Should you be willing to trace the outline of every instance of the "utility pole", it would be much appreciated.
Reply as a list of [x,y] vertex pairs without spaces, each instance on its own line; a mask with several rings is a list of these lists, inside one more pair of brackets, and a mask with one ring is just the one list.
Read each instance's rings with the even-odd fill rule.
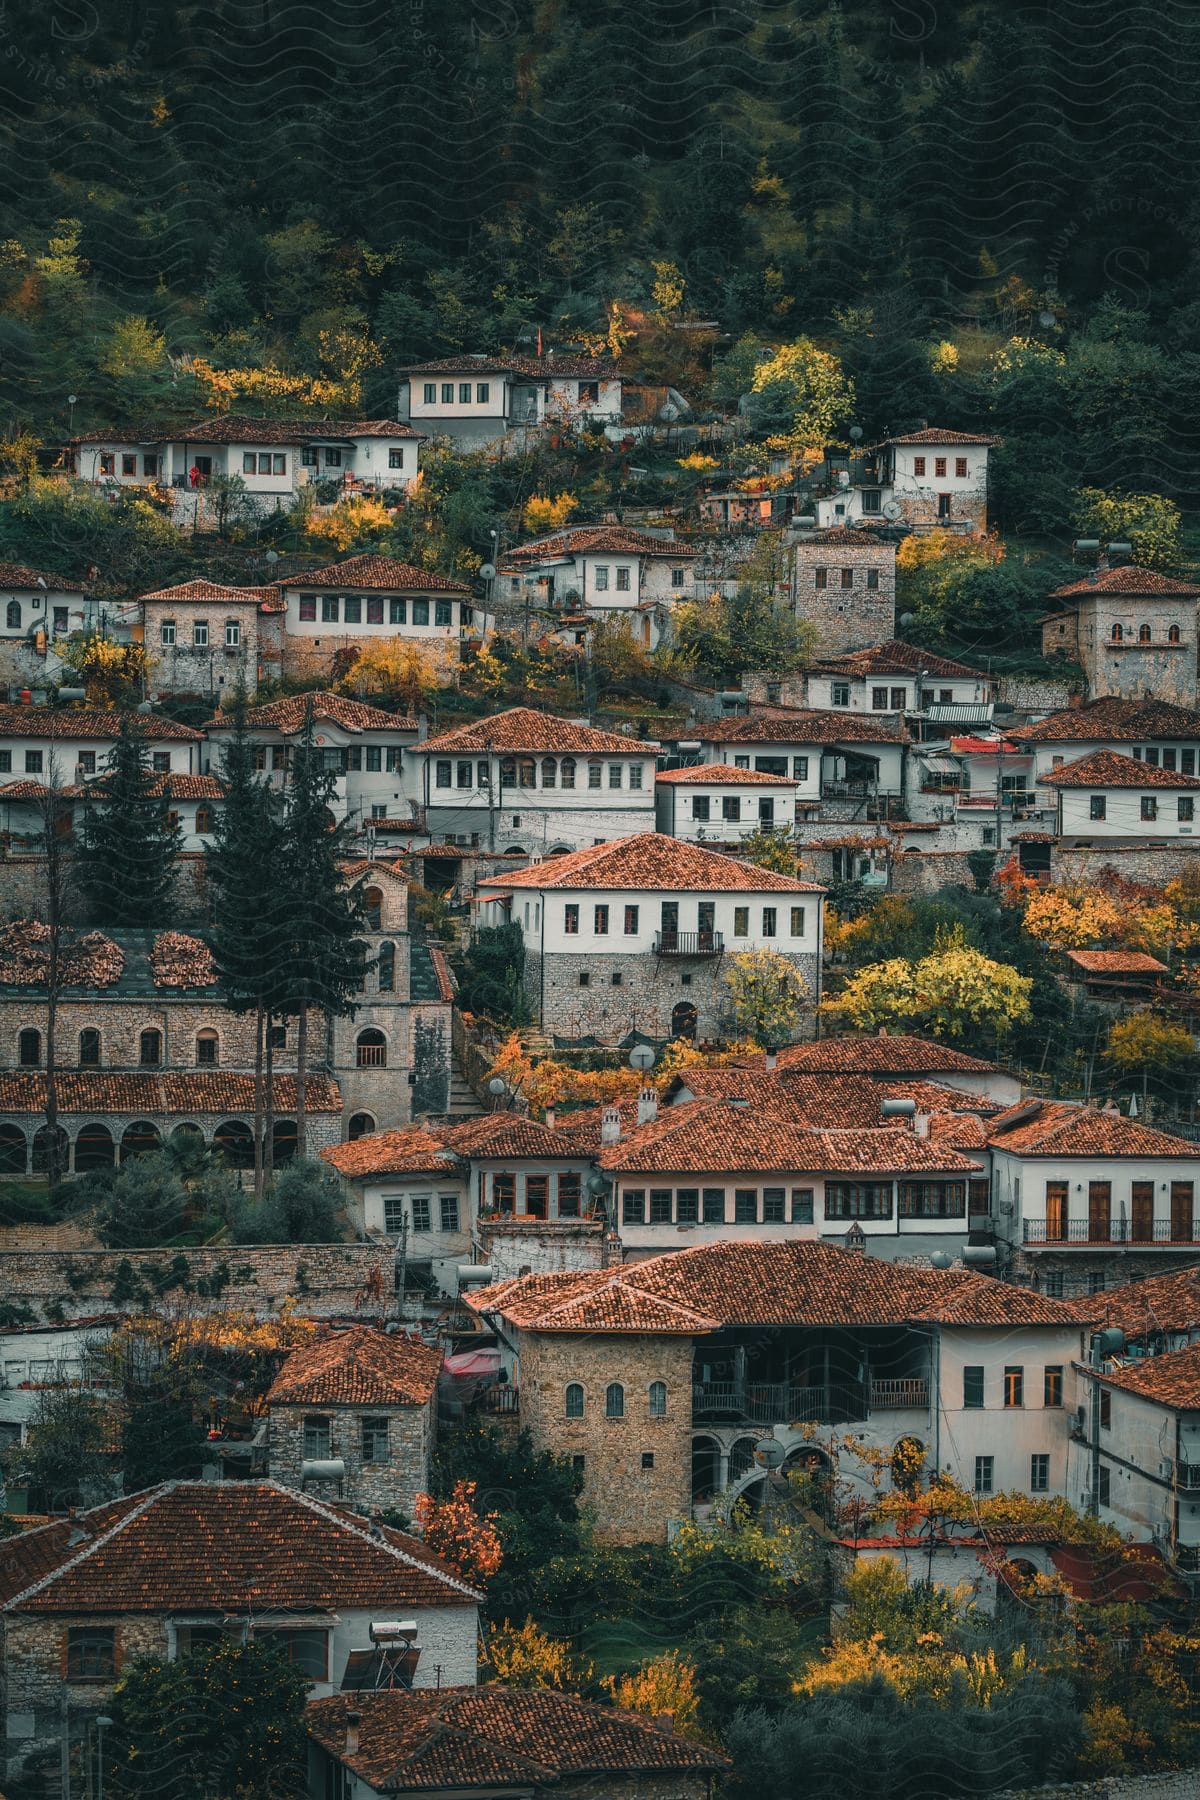
[[399,1323],[404,1323],[407,1262],[408,1213],[404,1209],[399,1230],[397,1235],[395,1264],[398,1300],[397,1305]]

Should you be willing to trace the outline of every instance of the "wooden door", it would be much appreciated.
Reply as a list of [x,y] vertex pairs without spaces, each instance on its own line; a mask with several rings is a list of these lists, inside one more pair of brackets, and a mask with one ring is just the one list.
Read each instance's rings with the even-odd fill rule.
[[1088,1242],[1101,1243],[1110,1241],[1111,1183],[1094,1181],[1089,1183],[1088,1196]]
[[1171,1236],[1173,1242],[1191,1242],[1193,1237],[1193,1218],[1194,1184],[1190,1182],[1172,1182],[1170,1190]]
[[1131,1241],[1137,1243],[1148,1243],[1153,1241],[1154,1229],[1154,1184],[1151,1180],[1131,1183]]
[[1067,1182],[1047,1182],[1046,1187],[1046,1242],[1060,1242],[1066,1239],[1068,1227],[1069,1192]]

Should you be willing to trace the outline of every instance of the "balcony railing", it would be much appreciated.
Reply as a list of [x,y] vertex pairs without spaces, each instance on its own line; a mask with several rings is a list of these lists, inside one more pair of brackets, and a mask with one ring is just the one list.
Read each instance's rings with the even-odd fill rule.
[[1181,1489],[1200,1490],[1200,1464],[1180,1460],[1176,1462],[1176,1485]]
[[714,930],[693,932],[663,930],[655,934],[655,953],[661,956],[678,957],[713,957],[723,954],[724,948],[723,933]]
[[1059,1223],[1040,1219],[1023,1220],[1023,1236],[1025,1244],[1060,1246],[1083,1245],[1123,1245],[1192,1244],[1200,1241],[1194,1220],[1174,1222],[1168,1219],[1159,1219],[1135,1226],[1129,1218],[1111,1217],[1105,1220],[1071,1219]]
[[922,1377],[808,1387],[787,1383],[729,1382],[702,1382],[693,1385],[693,1419],[741,1421],[765,1425],[793,1421],[825,1423],[864,1421],[871,1410],[928,1409],[929,1397],[928,1382]]
[[890,1410],[912,1408],[928,1410],[929,1400],[929,1382],[923,1378],[890,1378],[870,1381],[870,1405],[872,1410]]

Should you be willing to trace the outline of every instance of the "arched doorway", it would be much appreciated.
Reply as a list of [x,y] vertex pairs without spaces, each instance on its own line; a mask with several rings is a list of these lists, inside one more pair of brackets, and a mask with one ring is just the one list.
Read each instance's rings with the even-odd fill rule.
[[241,1121],[231,1120],[220,1124],[214,1134],[214,1145],[230,1167],[240,1171],[254,1168],[254,1143],[252,1131],[248,1125]]
[[272,1136],[273,1160],[275,1168],[279,1168],[295,1157],[297,1146],[297,1128],[295,1119],[277,1119],[274,1124]]
[[[34,1174],[47,1174],[52,1140],[50,1128],[44,1124],[36,1133],[33,1141],[32,1170]],[[60,1127],[56,1127],[57,1145],[57,1165],[60,1172],[65,1172],[68,1167],[69,1143],[66,1132]]]
[[347,1128],[347,1140],[353,1141],[374,1132],[376,1128],[375,1119],[369,1114],[360,1112],[351,1116]]
[[92,1170],[113,1167],[117,1155],[112,1132],[103,1123],[93,1123],[80,1128],[75,1141],[74,1168],[77,1175]]
[[706,1436],[696,1436],[692,1442],[692,1475],[691,1484],[693,1504],[702,1504],[712,1501],[718,1491],[720,1475],[720,1449],[716,1439]]
[[161,1149],[161,1137],[156,1127],[150,1122],[144,1120],[135,1122],[126,1128],[122,1136],[120,1148],[120,1161],[122,1165],[133,1157],[154,1153]]
[[24,1132],[14,1125],[0,1123],[0,1174],[24,1175],[27,1169],[28,1147]]
[[670,1036],[674,1040],[678,1039],[693,1040],[696,1034],[697,1022],[697,1009],[690,1001],[680,1001],[673,1008],[671,1016]]

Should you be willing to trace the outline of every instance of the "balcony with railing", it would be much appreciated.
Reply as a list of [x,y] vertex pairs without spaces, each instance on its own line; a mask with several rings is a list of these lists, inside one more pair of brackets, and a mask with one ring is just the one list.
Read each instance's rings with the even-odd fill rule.
[[865,1421],[872,1410],[929,1409],[929,1383],[922,1377],[811,1386],[777,1383],[705,1381],[693,1384],[693,1420],[768,1425],[799,1421],[829,1424]]
[[724,951],[723,933],[713,930],[686,932],[666,929],[655,934],[655,952],[658,956],[677,958],[704,958],[720,956]]
[[1195,1463],[1182,1460],[1178,1460],[1175,1465],[1176,1485],[1179,1489],[1184,1489],[1194,1491],[1200,1491],[1200,1463]]
[[1189,1215],[1187,1219],[1156,1219],[1141,1223],[1120,1216],[1101,1219],[1082,1218],[1059,1221],[1035,1218],[1023,1220],[1023,1240],[1027,1246],[1074,1247],[1122,1245],[1133,1249],[1175,1244],[1190,1245],[1200,1242],[1196,1219]]

